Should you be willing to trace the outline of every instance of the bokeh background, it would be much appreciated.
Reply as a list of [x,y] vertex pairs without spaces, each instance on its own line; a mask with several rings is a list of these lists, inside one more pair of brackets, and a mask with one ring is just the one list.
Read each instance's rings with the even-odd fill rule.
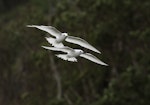
[[[150,0],[0,0],[0,105],[150,105]],[[49,45],[44,37],[48,34],[35,28],[26,28],[27,24],[46,25],[51,25],[63,32],[67,32],[71,35],[83,38],[102,52],[102,54],[98,54],[78,46],[67,43],[65,44],[74,48],[80,48],[87,52],[89,52],[93,54],[109,65],[109,67],[101,66],[82,58],[78,58],[78,63],[73,63],[61,60],[55,57],[53,52],[47,51],[40,47],[43,45]]]

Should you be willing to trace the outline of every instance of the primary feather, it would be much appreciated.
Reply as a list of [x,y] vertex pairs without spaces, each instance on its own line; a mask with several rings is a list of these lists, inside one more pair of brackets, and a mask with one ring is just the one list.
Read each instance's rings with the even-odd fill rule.
[[86,41],[80,38],[71,36],[69,36],[64,40],[71,43],[77,44],[81,46],[96,52],[98,53],[102,53],[99,51],[91,45]]
[[85,54],[81,54],[80,56],[87,59],[92,61],[98,64],[99,64],[103,65],[108,66],[107,64],[103,62],[93,55],[89,53],[83,53]]
[[43,48],[54,51],[59,51],[67,53],[74,52],[74,50],[72,48],[68,47],[66,47],[66,46],[62,48],[58,48],[52,47],[42,46]]
[[27,25],[27,27],[34,27],[44,31],[47,32],[53,36],[57,38],[61,36],[62,33],[55,28],[56,27],[49,26],[39,25],[41,26],[35,25]]

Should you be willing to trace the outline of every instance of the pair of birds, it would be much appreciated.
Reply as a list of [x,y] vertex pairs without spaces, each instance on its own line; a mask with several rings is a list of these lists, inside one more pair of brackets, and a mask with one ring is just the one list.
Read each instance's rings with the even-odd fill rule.
[[[77,62],[77,58],[75,58],[79,56],[85,58],[94,62],[98,64],[99,64],[103,65],[108,66],[107,64],[103,62],[93,55],[89,53],[85,53],[83,50],[79,49],[73,49],[67,46],[63,46],[65,45],[62,43],[64,41],[72,43],[77,44],[88,49],[98,53],[100,54],[101,52],[99,51],[91,45],[86,41],[80,38],[72,36],[70,36],[66,33],[63,33],[59,31],[54,27],[50,26],[36,25],[27,25],[27,27],[33,27],[44,31],[52,35],[53,37],[45,37],[46,39],[53,47],[42,46],[43,48],[54,51],[60,51],[68,54],[56,54],[57,57],[62,59],[65,60],[73,62]],[[54,36],[56,38],[53,38]]]

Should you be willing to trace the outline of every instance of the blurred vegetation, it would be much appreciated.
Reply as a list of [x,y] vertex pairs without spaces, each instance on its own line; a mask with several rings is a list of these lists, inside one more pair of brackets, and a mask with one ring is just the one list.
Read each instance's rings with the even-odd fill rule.
[[[0,26],[1,24],[0,33],[0,105],[150,105],[150,53],[150,0],[96,0],[51,0],[0,0]],[[52,25],[63,32],[67,32],[71,35],[80,37],[86,40],[102,52],[101,56],[86,49],[83,50],[90,52],[97,56],[103,61],[109,64],[109,67],[100,66],[82,58],[79,58],[78,63],[73,63],[64,61],[55,57],[53,53],[45,50],[40,47],[42,45],[49,45],[44,38],[46,33],[36,29],[25,27],[29,24],[46,25]],[[61,84],[62,94],[61,99],[56,98],[57,91],[57,87],[52,66],[51,59],[49,58],[53,58],[55,67],[61,79]],[[66,44],[75,48],[81,48],[81,47],[66,43]]]

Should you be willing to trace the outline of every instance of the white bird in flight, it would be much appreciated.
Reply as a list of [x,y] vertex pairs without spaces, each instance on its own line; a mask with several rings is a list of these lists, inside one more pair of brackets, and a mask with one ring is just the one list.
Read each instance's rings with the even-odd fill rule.
[[54,27],[50,26],[46,26],[40,25],[41,26],[35,25],[27,25],[27,27],[34,27],[49,33],[50,34],[55,37],[57,38],[46,37],[46,39],[51,45],[52,43],[52,46],[59,48],[65,47],[64,46],[62,42],[64,41],[64,40],[71,43],[77,44],[88,49],[98,53],[102,53],[96,49],[96,48],[91,45],[86,41],[78,37],[70,36],[69,37],[68,33],[62,33],[59,31]]
[[67,53],[68,54],[56,54],[57,57],[62,59],[65,60],[73,62],[77,62],[76,56],[77,58],[79,56],[85,58],[98,64],[108,66],[107,64],[103,62],[93,55],[89,53],[84,53],[82,50],[78,49],[73,49],[69,47],[65,46],[66,47],[60,48],[52,47],[42,46],[43,48],[54,51],[59,51]]

